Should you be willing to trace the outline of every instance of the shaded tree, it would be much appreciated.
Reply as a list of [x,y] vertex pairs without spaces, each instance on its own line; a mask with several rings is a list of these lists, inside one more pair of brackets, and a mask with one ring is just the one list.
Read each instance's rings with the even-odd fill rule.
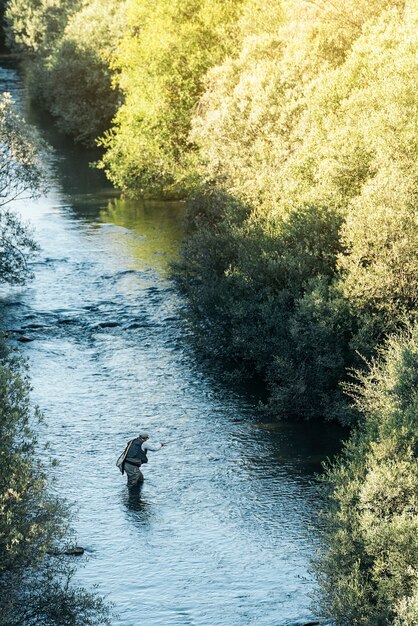
[[30,275],[27,263],[37,248],[30,229],[11,209],[11,205],[15,200],[40,195],[46,188],[46,173],[42,159],[47,148],[34,131],[15,110],[11,96],[4,93],[0,98],[0,282],[15,284],[22,284]]
[[124,30],[124,0],[92,0],[88,2],[55,0],[33,0],[26,2],[11,0],[6,11],[7,36],[11,46],[23,54],[26,61],[27,77],[30,95],[47,109],[55,117],[58,127],[77,141],[92,145],[97,137],[107,129],[116,111],[120,98],[119,90],[113,89],[110,62],[111,54],[117,47]]
[[414,626],[418,620],[418,456],[418,331],[415,325],[402,334],[391,338],[365,373],[358,373],[357,382],[347,386],[347,390],[353,397],[362,417],[359,425],[347,443],[343,455],[328,468],[324,478],[324,490],[327,500],[324,537],[325,547],[315,565],[320,584],[319,611],[332,618],[336,626],[380,626],[387,623],[396,626]]
[[39,411],[33,409],[30,400],[30,383],[26,368],[19,357],[8,351],[1,339],[0,344],[0,577],[0,626],[69,626],[104,625],[110,623],[108,608],[101,598],[78,587],[72,583],[74,568],[61,557],[50,556],[60,549],[69,536],[68,509],[61,500],[48,491],[47,466],[42,462],[35,434],[41,419]]

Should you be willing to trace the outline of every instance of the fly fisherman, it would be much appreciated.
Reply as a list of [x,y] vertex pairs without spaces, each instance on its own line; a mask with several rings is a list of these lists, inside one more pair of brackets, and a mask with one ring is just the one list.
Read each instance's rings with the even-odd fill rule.
[[149,440],[149,436],[146,432],[138,435],[135,439],[129,441],[124,453],[118,458],[117,465],[122,473],[126,472],[127,476],[127,484],[128,488],[132,488],[138,486],[143,482],[144,478],[140,468],[142,464],[148,462],[147,453],[149,451],[158,451],[166,444],[158,443],[151,443]]

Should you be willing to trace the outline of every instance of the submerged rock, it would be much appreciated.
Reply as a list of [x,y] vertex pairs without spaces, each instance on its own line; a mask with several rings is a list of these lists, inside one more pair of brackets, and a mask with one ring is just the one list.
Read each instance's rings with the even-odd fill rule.
[[70,546],[63,550],[51,550],[46,553],[52,556],[62,556],[64,555],[69,556],[79,556],[83,555],[85,551],[83,547],[79,546]]
[[314,619],[307,622],[303,619],[296,622],[286,622],[286,626],[333,626],[331,622],[326,620],[322,620]]
[[37,323],[32,323],[22,327],[22,329],[27,330],[33,330],[42,329],[46,328],[45,324]]
[[66,549],[63,553],[63,554],[67,555],[76,556],[80,556],[84,554],[84,548],[79,546],[73,546],[75,547],[70,547]]

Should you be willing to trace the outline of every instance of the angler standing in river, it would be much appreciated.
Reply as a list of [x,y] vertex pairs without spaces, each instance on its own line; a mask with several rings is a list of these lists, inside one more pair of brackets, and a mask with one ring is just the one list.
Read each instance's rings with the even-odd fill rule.
[[149,441],[149,436],[146,432],[138,435],[135,439],[129,441],[123,453],[118,459],[117,464],[122,474],[126,472],[127,476],[127,484],[128,488],[138,487],[145,480],[140,469],[141,465],[148,462],[147,453],[149,451],[159,451],[165,444],[157,442],[153,443]]

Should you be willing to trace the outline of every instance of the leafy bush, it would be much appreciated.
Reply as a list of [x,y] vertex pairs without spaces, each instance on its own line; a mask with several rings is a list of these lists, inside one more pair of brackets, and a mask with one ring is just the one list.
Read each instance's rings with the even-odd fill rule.
[[217,358],[228,358],[247,365],[249,372],[254,367],[266,380],[271,392],[270,406],[277,414],[308,418],[312,417],[337,416],[346,421],[352,417],[337,388],[349,360],[348,347],[352,321],[345,298],[335,289],[336,258],[340,252],[339,231],[342,218],[334,211],[308,206],[293,211],[284,218],[261,218],[246,205],[218,190],[210,188],[194,196],[189,209],[195,230],[185,245],[182,262],[175,268],[180,284],[189,297],[191,319],[198,328],[202,346]]
[[71,584],[73,569],[59,557],[48,556],[54,553],[68,534],[67,511],[61,500],[50,494],[47,488],[47,469],[39,460],[39,454],[34,429],[39,425],[40,414],[32,409],[29,397],[30,385],[26,369],[19,358],[8,352],[2,340],[0,346],[0,564],[0,625],[5,626],[32,626],[36,624],[44,624],[50,626],[78,626],[110,624],[108,608],[101,598]]
[[36,2],[22,3],[18,0],[10,0],[6,14],[8,21],[8,38],[14,48],[23,51],[28,61],[28,76],[31,95],[43,103],[56,119],[58,127],[76,140],[88,144],[93,144],[96,138],[107,129],[117,109],[120,98],[119,91],[112,88],[112,73],[109,67],[111,54],[117,46],[124,29],[124,0],[113,2],[109,0],[91,0],[86,3],[75,0],[68,3],[61,0],[44,0],[40,3]]
[[203,78],[208,68],[222,60],[228,52],[233,40],[235,21],[242,0],[213,1],[205,0],[160,0],[156,3],[149,3],[138,0],[130,0],[127,5],[128,27],[115,57],[114,65],[118,84],[126,99],[116,114],[114,127],[104,135],[101,144],[108,150],[101,162],[113,184],[129,195],[160,194],[181,195],[194,184],[196,149],[189,137],[191,117],[203,88]]
[[321,556],[316,566],[321,588],[319,605],[322,612],[333,617],[337,626],[380,626],[388,624],[412,626],[418,622],[417,598],[418,586],[418,327],[414,326],[404,334],[392,337],[377,359],[372,362],[368,373],[360,374],[358,383],[348,387],[363,418],[338,461],[329,467],[324,480],[328,496],[325,539],[327,550]]

